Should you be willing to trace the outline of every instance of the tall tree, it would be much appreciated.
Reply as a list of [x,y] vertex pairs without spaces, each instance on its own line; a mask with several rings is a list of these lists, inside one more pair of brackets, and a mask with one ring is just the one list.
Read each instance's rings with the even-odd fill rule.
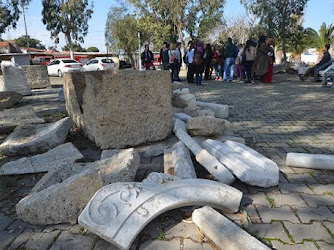
[[[40,40],[33,38],[32,39],[29,35],[29,46],[30,48],[45,49],[45,47],[41,42]],[[22,36],[16,39],[15,38],[15,43],[20,47],[28,47],[27,40],[26,36]]]
[[[78,43],[73,43],[72,46],[73,51],[76,52],[85,52],[88,51],[84,48]],[[71,45],[67,44],[66,45],[62,47],[62,51],[68,51],[70,50],[70,46]]]
[[20,15],[19,4],[18,0],[0,0],[0,36],[5,32],[8,27],[11,27],[16,28],[16,23],[18,20]]
[[73,48],[73,42],[84,42],[84,38],[88,33],[88,21],[91,17],[93,13],[93,4],[89,5],[89,0],[42,0],[43,9],[42,12],[43,17],[42,21],[46,26],[47,30],[51,31],[51,37],[55,38],[57,43],[59,40],[59,34],[63,33],[69,46],[72,59],[74,57]]
[[93,47],[88,47],[87,50],[87,52],[99,52],[99,49],[97,47],[91,46]]
[[267,29],[267,35],[279,38],[282,42],[282,47],[284,59],[285,63],[287,60],[287,39],[292,31],[291,29],[298,20],[298,18],[304,14],[304,10],[308,0],[240,0],[246,7],[252,13],[260,18],[260,23],[264,25]]

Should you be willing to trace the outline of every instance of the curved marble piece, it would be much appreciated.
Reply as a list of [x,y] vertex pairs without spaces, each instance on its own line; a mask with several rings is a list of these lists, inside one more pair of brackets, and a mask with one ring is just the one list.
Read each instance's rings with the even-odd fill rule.
[[156,184],[152,182],[142,183],[129,182],[127,183],[115,183],[104,187],[96,193],[79,216],[79,224],[85,227],[90,231],[113,244],[123,249],[128,249],[136,237],[140,232],[148,223],[161,214],[169,210],[186,206],[201,205],[208,205],[230,213],[238,210],[242,196],[242,194],[239,190],[221,183],[209,180],[199,179],[184,179],[163,183],[165,184]]

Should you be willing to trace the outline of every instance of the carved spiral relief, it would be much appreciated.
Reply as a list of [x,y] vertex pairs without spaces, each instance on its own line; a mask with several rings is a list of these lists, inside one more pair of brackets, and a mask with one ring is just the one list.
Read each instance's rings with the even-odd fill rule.
[[118,213],[117,207],[116,207],[114,203],[109,202],[105,199],[100,203],[91,203],[90,207],[89,208],[89,213],[91,220],[95,223],[99,225],[106,225],[110,223],[113,219],[117,217]]

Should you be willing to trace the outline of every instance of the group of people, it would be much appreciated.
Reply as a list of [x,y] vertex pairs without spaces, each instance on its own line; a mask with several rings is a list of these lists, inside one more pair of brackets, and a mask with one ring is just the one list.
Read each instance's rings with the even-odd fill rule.
[[[251,39],[247,41],[245,45],[239,44],[234,44],[232,38],[229,37],[225,45],[216,45],[213,47],[209,43],[205,45],[202,41],[197,42],[189,41],[184,56],[182,56],[181,49],[182,43],[170,44],[164,42],[163,47],[160,52],[160,59],[162,63],[162,70],[171,70],[171,81],[180,81],[179,74],[183,61],[187,66],[187,79],[188,83],[195,83],[201,86],[203,74],[205,80],[212,80],[213,69],[215,73],[215,80],[220,80],[224,82],[233,82],[235,72],[237,79],[246,83],[252,83],[256,78],[266,83],[270,83],[272,79],[273,65],[275,60],[274,53],[274,49],[275,43],[274,39],[261,36],[258,41]],[[146,69],[150,69],[153,64],[153,54],[146,44],[145,50],[142,54],[142,58],[143,64]]]

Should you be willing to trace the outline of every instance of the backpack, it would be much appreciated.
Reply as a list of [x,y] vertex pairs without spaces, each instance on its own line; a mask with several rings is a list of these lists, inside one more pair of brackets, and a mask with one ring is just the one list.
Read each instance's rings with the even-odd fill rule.
[[184,56],[183,55],[183,60],[185,64],[188,64],[188,55],[187,57],[188,52],[187,50]]

